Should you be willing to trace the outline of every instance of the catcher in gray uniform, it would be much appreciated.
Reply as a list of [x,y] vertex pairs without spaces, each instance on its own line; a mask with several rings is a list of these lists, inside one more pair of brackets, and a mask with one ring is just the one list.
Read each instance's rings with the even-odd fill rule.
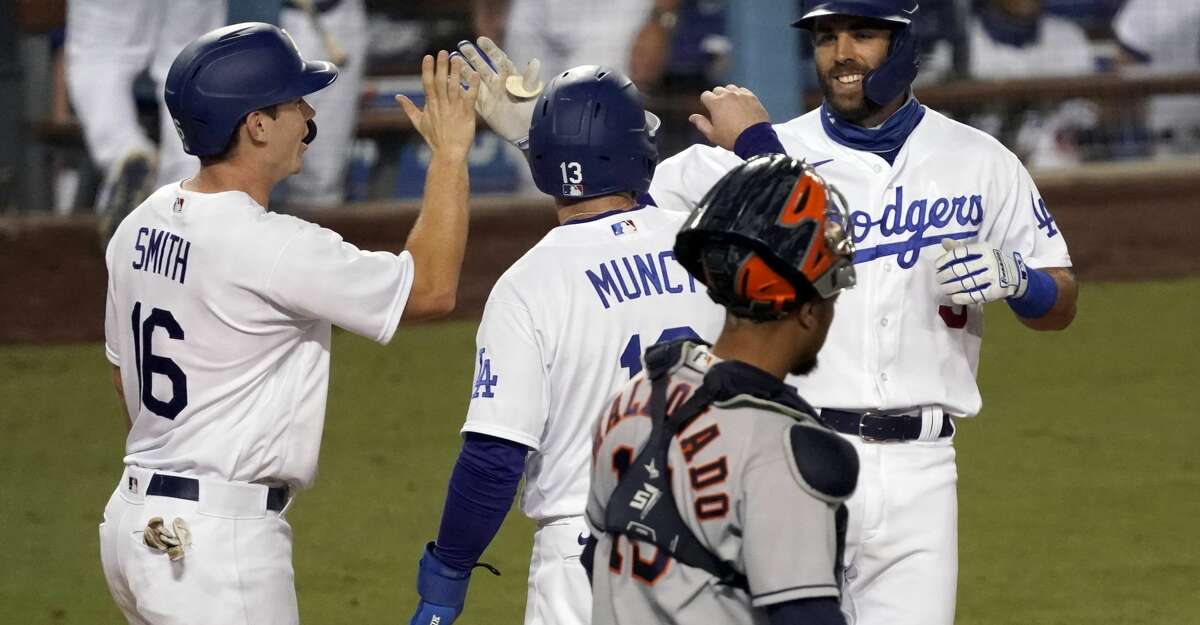
[[845,625],[839,607],[840,566],[846,519],[844,503],[857,481],[858,459],[852,446],[816,420],[814,411],[782,377],[812,371],[831,322],[837,293],[855,283],[845,201],[806,164],[781,154],[753,158],[725,175],[708,194],[677,235],[674,255],[727,311],[724,331],[713,346],[690,340],[656,345],[645,352],[645,369],[618,394],[596,425],[587,522],[592,534],[582,560],[593,579],[593,621],[596,625],[663,623],[702,625],[712,623]]

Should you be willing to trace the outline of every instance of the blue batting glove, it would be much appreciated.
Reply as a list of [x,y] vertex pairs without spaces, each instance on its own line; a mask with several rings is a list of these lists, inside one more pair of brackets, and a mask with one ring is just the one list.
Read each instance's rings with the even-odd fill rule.
[[420,599],[409,625],[451,625],[463,609],[471,571],[453,568],[442,562],[434,553],[434,541],[427,544],[419,564],[417,583],[417,589]]

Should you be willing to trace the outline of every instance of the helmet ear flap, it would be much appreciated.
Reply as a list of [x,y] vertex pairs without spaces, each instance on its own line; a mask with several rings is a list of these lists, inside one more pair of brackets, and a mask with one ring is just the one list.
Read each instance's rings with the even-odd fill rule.
[[735,280],[735,293],[745,300],[756,303],[768,304],[774,312],[779,313],[796,300],[797,296],[795,287],[786,279],[769,266],[757,252],[751,252],[739,268]]

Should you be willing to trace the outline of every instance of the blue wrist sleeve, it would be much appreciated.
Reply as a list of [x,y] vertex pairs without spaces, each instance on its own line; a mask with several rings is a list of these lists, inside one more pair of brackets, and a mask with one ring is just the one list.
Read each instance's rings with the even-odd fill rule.
[[1037,319],[1046,315],[1053,307],[1056,302],[1058,293],[1057,283],[1048,273],[1027,267],[1029,284],[1025,293],[1021,298],[1010,298],[1006,300],[1011,309],[1020,317],[1028,319]]
[[770,122],[760,122],[745,129],[735,140],[734,151],[738,157],[747,160],[754,156],[765,154],[787,154]]
[[419,564],[417,580],[417,591],[423,601],[443,606],[457,607],[464,604],[468,586],[470,571],[454,568],[441,561],[434,553],[434,545],[432,542],[427,545]]
[[467,433],[449,483],[436,545],[434,551],[439,561],[452,568],[466,571],[475,565],[498,530],[512,504],[523,472],[528,448],[518,443],[482,434]]

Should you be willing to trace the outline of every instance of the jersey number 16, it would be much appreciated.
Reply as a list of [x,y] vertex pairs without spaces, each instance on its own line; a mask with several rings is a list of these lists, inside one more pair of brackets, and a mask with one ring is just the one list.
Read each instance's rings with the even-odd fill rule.
[[[132,324],[140,400],[141,404],[156,415],[173,420],[188,404],[187,377],[183,371],[173,360],[153,353],[152,346],[154,329],[160,328],[166,331],[169,339],[184,341],[184,332],[172,313],[163,309],[153,308],[145,320],[141,319],[142,303],[136,302],[132,312]],[[153,395],[153,377],[156,373],[166,377],[171,383],[172,392],[169,402],[159,399]]]

